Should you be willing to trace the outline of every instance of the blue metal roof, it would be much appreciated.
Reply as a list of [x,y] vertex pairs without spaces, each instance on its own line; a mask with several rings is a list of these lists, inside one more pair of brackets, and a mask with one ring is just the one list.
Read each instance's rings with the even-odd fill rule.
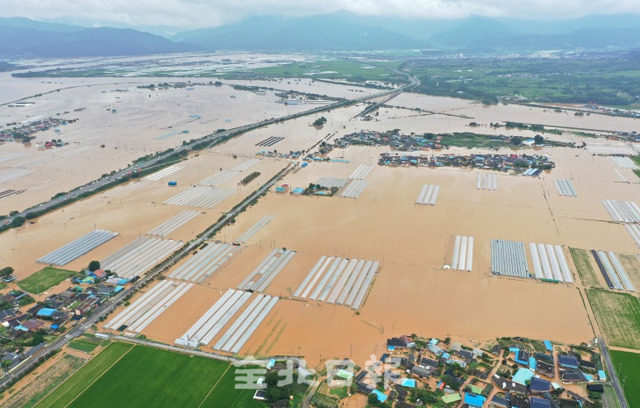
[[464,399],[464,403],[468,404],[471,407],[482,407],[484,404],[486,400],[487,399],[483,396],[471,393],[465,393]]
[[416,380],[412,379],[403,378],[401,381],[401,386],[412,388],[415,388],[416,386]]
[[529,361],[528,360],[524,360],[521,356],[521,353],[519,349],[515,354],[515,359],[514,357],[515,362],[519,363],[519,364],[527,366],[529,365]]
[[543,341],[545,347],[548,351],[552,351],[553,349],[552,343],[550,341],[546,340]]
[[528,369],[524,368],[520,368],[513,377],[513,381],[522,385],[526,385],[526,381],[528,381],[532,379],[534,375],[534,372]]
[[530,407],[533,408],[551,408],[551,404],[549,400],[543,399],[541,398],[531,397],[530,402]]
[[42,308],[44,309],[40,309],[37,313],[37,316],[47,317],[51,317],[56,310],[57,309],[46,308]]
[[371,392],[371,393],[376,395],[379,402],[385,402],[387,398],[387,395],[377,390],[375,390]]
[[551,383],[549,381],[539,378],[535,377],[531,379],[530,390],[532,391],[536,391],[540,392],[549,391],[551,387]]
[[564,355],[560,355],[558,358],[558,364],[564,367],[577,368],[579,367],[579,363],[578,359],[574,356]]
[[602,381],[606,381],[607,379],[607,378],[606,374],[604,370],[598,370],[598,376]]

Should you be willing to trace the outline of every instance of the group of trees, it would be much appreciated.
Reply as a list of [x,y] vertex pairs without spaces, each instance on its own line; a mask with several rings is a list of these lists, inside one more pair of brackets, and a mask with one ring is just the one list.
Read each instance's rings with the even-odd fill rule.
[[13,274],[14,270],[14,268],[10,267],[5,267],[1,269],[0,270],[0,278],[7,278]]
[[324,117],[321,117],[317,119],[311,124],[314,126],[315,126],[319,127],[324,125],[327,121],[328,120]]
[[280,380],[278,372],[274,370],[267,373],[265,377],[266,388],[265,391],[265,397],[267,400],[267,402],[274,402],[282,400],[288,400],[292,393],[292,389],[291,385],[278,386],[277,384]]
[[246,185],[256,178],[262,173],[259,172],[253,172],[243,178],[240,182],[241,185]]
[[498,96],[494,93],[473,87],[463,82],[447,82],[442,77],[426,75],[420,78],[420,85],[414,88],[415,92],[438,96],[447,96],[468,99],[479,100],[484,105],[496,105],[499,101]]

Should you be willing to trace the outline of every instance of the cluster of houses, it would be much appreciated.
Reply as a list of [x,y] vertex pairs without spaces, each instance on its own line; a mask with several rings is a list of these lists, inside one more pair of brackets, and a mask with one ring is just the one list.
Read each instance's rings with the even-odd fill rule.
[[[0,296],[0,303],[4,309],[0,311],[0,362],[7,361],[1,365],[6,370],[10,370],[14,365],[34,354],[34,347],[38,347],[36,351],[44,346],[42,335],[59,334],[63,332],[66,326],[81,319],[112,296],[123,290],[125,285],[129,280],[116,277],[109,277],[104,270],[100,269],[92,272],[86,270],[84,278],[75,277],[72,280],[73,286],[61,292],[48,296],[45,300],[27,308],[25,304],[29,303],[33,304],[34,300],[25,292],[18,290],[12,290],[8,294]],[[28,298],[30,302],[24,300]]]
[[[609,139],[612,140],[621,140],[629,142],[640,142],[640,133],[639,133],[635,131],[629,132],[625,132],[619,131],[621,132],[615,132],[614,136],[610,136]],[[637,112],[638,117],[640,117],[640,112]]]
[[[53,128],[66,125],[70,123],[73,123],[79,119],[64,119],[53,117],[43,119],[19,126],[14,126],[18,123],[11,123],[6,125],[15,127],[0,130],[0,142],[6,142],[15,141],[27,143],[36,137],[35,133],[46,131]],[[59,141],[54,141],[55,145]]]
[[640,111],[636,110],[630,110],[603,106],[588,104],[581,107],[602,113],[614,116],[622,116],[627,117],[640,118]]
[[413,151],[429,149],[433,149],[438,150],[443,148],[441,141],[443,136],[430,134],[420,135],[413,134],[405,135],[396,130],[383,132],[364,131],[348,134],[335,140],[334,143],[338,148],[345,148],[351,145],[378,146],[389,146],[393,149],[399,151]]
[[263,150],[256,153],[256,155],[262,157],[279,158],[298,159],[305,152],[301,151],[280,152],[276,150]]
[[449,167],[472,168],[487,169],[501,171],[521,171],[527,169],[538,169],[539,171],[554,168],[556,164],[546,156],[542,155],[514,154],[480,154],[458,155],[442,155],[436,156],[410,155],[399,152],[381,153],[378,163],[379,165],[392,166],[413,166],[436,167]]
[[[499,339],[498,344],[491,348],[473,348],[448,340],[433,339],[429,340],[406,336],[387,339],[388,352],[382,355],[379,361],[353,375],[352,389],[367,395],[375,394],[379,402],[391,404],[398,408],[410,408],[424,406],[448,406],[462,408],[479,408],[487,406],[505,408],[581,408],[592,406],[604,390],[602,383],[607,381],[600,356],[588,347],[555,345],[548,341],[541,342],[524,339]],[[384,379],[384,388],[381,384],[380,378]]]
[[49,149],[58,147],[62,147],[66,145],[68,145],[68,143],[63,141],[62,139],[51,139],[51,140],[43,142],[44,143],[38,143],[38,147],[42,149]]

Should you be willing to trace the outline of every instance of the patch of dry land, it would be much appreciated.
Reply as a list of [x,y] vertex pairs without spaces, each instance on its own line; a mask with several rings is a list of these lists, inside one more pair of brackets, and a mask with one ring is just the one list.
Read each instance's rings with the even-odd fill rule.
[[[303,355],[314,365],[330,357],[350,357],[359,362],[384,352],[388,337],[412,333],[480,342],[503,336],[521,336],[579,343],[595,336],[577,286],[495,276],[491,272],[491,239],[562,245],[574,280],[580,282],[567,247],[598,249],[633,254],[639,250],[622,224],[612,222],[600,199],[640,201],[638,183],[629,169],[617,169],[610,157],[593,156],[583,149],[539,147],[534,153],[548,155],[557,167],[534,178],[497,173],[498,191],[477,190],[477,175],[487,171],[450,168],[385,167],[377,165],[379,154],[390,150],[386,147],[352,147],[332,151],[329,157],[349,162],[312,162],[306,167],[288,173],[277,183],[303,188],[323,177],[347,178],[361,164],[373,165],[360,198],[298,196],[271,191],[213,238],[221,242],[235,242],[264,216],[274,217],[245,242],[234,256],[194,286],[142,330],[149,339],[174,344],[229,288],[235,289],[274,249],[286,248],[297,253],[264,289],[263,293],[281,298],[239,350],[242,355]],[[118,236],[63,267],[77,271],[94,259],[103,259],[182,211],[195,210],[202,212],[164,238],[188,242],[291,162],[287,159],[256,156],[262,150],[273,149],[283,152],[308,149],[316,143],[362,129],[383,130],[398,128],[404,133],[467,131],[469,121],[487,122],[514,121],[594,128],[612,131],[638,126],[638,121],[593,115],[586,119],[523,106],[486,107],[466,101],[409,94],[390,101],[391,105],[422,108],[436,113],[416,115],[401,108],[383,108],[375,120],[367,122],[354,118],[365,106],[361,104],[276,124],[248,133],[182,161],[178,171],[156,180],[143,179],[102,193],[39,218],[36,223],[0,235],[0,264],[12,265],[21,279],[43,267],[34,260],[96,228],[119,232]],[[69,107],[87,107],[76,115],[80,120],[60,136],[72,144],[57,151],[39,151],[16,144],[0,145],[0,154],[27,153],[2,167],[30,161],[36,172],[5,185],[29,189],[20,196],[32,204],[123,165],[138,156],[163,149],[222,128],[228,128],[311,108],[278,104],[274,91],[261,96],[227,87],[195,87],[194,91],[172,90],[160,92],[136,89],[133,85],[154,82],[149,79],[132,79],[127,92],[110,92],[123,86],[105,84],[75,88],[38,99],[31,111],[0,107],[0,120],[4,122],[54,114]],[[356,311],[347,306],[292,296],[322,256],[369,260],[381,263],[361,307]],[[212,208],[164,204],[172,196],[201,184],[202,180],[256,157],[261,160],[217,185],[232,193]],[[444,268],[451,264],[454,242],[456,235],[474,237],[473,271],[466,272]],[[255,293],[202,349],[210,351],[259,294]],[[441,186],[435,206],[415,204],[424,184]],[[570,179],[579,197],[561,197],[556,190],[553,178]],[[337,86],[304,81],[304,87],[317,89],[318,94],[338,94]],[[0,200],[0,213],[20,206],[14,196]],[[267,149],[255,144],[273,135],[285,138]],[[237,183],[254,170],[261,175],[245,187]],[[488,153],[451,147],[446,154]],[[328,122],[319,130],[309,124],[322,115]],[[583,140],[570,134],[553,136],[560,141]],[[167,276],[191,260],[191,254],[167,272]],[[158,137],[185,128],[191,133]],[[167,187],[167,180],[176,180],[178,187]],[[65,151],[74,153],[53,161]],[[531,136],[528,132],[513,131],[509,133]],[[143,293],[130,299],[133,306]]]

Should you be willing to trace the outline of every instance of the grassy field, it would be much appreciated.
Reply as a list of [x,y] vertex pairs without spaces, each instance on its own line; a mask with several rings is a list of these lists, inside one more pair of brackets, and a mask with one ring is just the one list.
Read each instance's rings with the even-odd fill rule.
[[618,256],[619,260],[626,272],[628,276],[635,288],[640,288],[640,259],[636,255],[620,254]]
[[86,389],[95,380],[109,367],[113,364],[134,346],[122,343],[114,343],[90,361],[68,380],[63,383],[51,393],[42,401],[36,405],[39,408],[49,408],[62,407],[68,405],[76,395]]
[[254,390],[234,390],[236,382],[234,367],[220,361],[174,353],[146,347],[129,345],[121,343],[113,343],[36,407],[38,408],[66,406],[73,407],[137,407],[141,406],[160,407],[200,407],[258,408],[267,406],[253,399]]
[[618,401],[612,386],[610,385],[605,385],[605,391],[602,396],[602,400],[603,408],[620,408],[620,405]]
[[18,282],[18,286],[22,289],[33,294],[39,294],[58,284],[68,278],[76,274],[76,272],[52,267],[45,267],[45,268]]
[[84,359],[67,354],[46,369],[35,377],[30,379],[27,385],[12,393],[10,398],[2,403],[2,406],[8,408],[32,408],[41,400],[54,389],[65,381],[84,364]]
[[[277,66],[237,71],[220,71],[216,69],[206,70],[195,73],[189,73],[188,76],[205,78],[216,77],[230,77],[263,76],[278,78],[318,78],[334,80],[344,80],[358,82],[368,80],[389,81],[399,78],[397,74],[383,67],[396,68],[401,64],[393,60],[376,62],[377,67],[364,62],[336,60],[329,60],[325,61],[309,61],[290,63]],[[121,66],[123,67],[105,69],[100,67],[52,69],[34,72],[15,73],[16,77],[119,77],[132,75],[144,77],[162,77],[173,76],[178,77],[185,76],[185,72],[180,69],[171,70],[171,69],[156,70],[149,66]],[[406,81],[401,75],[401,82]]]
[[81,351],[88,353],[92,351],[99,346],[98,345],[97,343],[84,340],[74,340],[72,341],[71,341],[68,347]]
[[313,77],[331,79],[340,79],[361,81],[364,80],[379,80],[386,81],[391,76],[395,76],[392,72],[386,69],[361,62],[341,61],[318,61],[314,62],[306,62],[285,64],[280,66],[263,68],[252,70],[256,73],[276,77],[299,77],[303,78],[308,77]]
[[531,59],[527,58],[507,59],[467,58],[463,60],[420,60],[416,59],[405,62],[400,68],[406,69],[422,81],[415,91],[431,94],[482,100],[486,99],[496,101],[496,97],[525,97],[527,101],[586,104],[596,100],[599,105],[626,107],[634,106],[637,102],[633,95],[637,95],[640,88],[640,70],[636,61],[628,58],[622,54],[615,53],[603,58],[568,59]]
[[623,386],[625,396],[630,407],[640,407],[640,354],[613,350],[610,350],[611,357],[619,380]]
[[588,289],[587,293],[589,301],[592,307],[600,328],[611,346],[615,346],[636,349],[640,349],[640,303],[635,296],[627,294],[598,289]]
[[441,144],[448,146],[455,146],[469,148],[469,149],[476,148],[484,148],[505,147],[507,144],[500,138],[486,135],[482,135],[469,132],[463,132],[465,133],[443,134],[442,137]]
[[583,249],[570,248],[570,252],[574,263],[584,286],[595,288],[601,288],[603,287],[598,278],[595,270],[590,261],[590,256],[588,251]]

